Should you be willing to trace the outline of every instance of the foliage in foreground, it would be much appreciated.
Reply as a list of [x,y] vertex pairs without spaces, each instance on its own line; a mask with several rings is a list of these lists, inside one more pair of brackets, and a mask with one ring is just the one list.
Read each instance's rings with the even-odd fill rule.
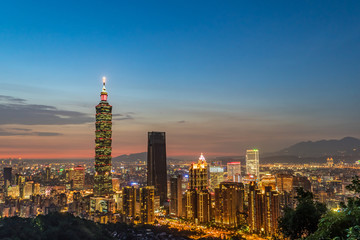
[[339,212],[330,211],[326,214],[323,217],[320,221],[317,231],[308,238],[308,240],[318,240],[322,239],[339,240],[355,240],[360,239],[360,198],[357,196],[360,192],[360,180],[358,176],[355,176],[353,179],[351,184],[346,187],[348,190],[353,191],[355,196],[348,199],[347,204],[341,204],[341,208]]
[[9,240],[25,240],[34,239],[49,240],[72,239],[76,240],[85,239],[95,240],[96,239],[113,239],[108,232],[98,224],[93,222],[75,217],[70,214],[53,213],[45,216],[41,215],[34,218],[26,218],[14,217],[2,219],[0,222],[0,239]]
[[297,191],[297,206],[295,209],[289,208],[285,208],[283,217],[279,221],[279,228],[282,234],[286,237],[293,239],[297,239],[308,236],[316,231],[319,222],[322,216],[327,210],[325,205],[314,200],[314,196],[312,192],[305,191],[300,187]]

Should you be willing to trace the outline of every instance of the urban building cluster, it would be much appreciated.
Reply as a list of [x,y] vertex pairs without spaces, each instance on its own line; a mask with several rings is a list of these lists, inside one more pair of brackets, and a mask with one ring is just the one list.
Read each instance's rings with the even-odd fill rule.
[[337,209],[340,203],[350,194],[344,187],[350,183],[352,176],[359,173],[359,165],[345,165],[340,162],[334,165],[334,159],[329,157],[326,164],[288,165],[280,164],[260,165],[259,149],[246,150],[245,165],[238,159],[230,159],[207,162],[202,153],[197,162],[191,163],[173,160],[167,162],[165,132],[148,132],[147,162],[139,160],[130,162],[112,162],[112,106],[107,102],[108,95],[104,80],[100,103],[96,106],[95,163],[84,162],[80,165],[68,162],[44,164],[19,161],[15,163],[10,160],[3,161],[3,169],[0,196],[0,217],[18,216],[23,217],[31,217],[56,211],[68,212],[80,217],[103,223],[116,222],[151,224],[160,223],[165,219],[171,219],[178,222],[178,226],[212,224],[220,228],[248,228],[249,232],[268,235],[276,234],[278,221],[285,207],[295,207],[296,189],[300,187],[313,192],[317,200],[326,203],[331,209]]

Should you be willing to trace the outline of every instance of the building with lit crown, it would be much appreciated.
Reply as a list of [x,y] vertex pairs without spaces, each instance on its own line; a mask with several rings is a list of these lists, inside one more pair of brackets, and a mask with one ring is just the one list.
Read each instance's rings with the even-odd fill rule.
[[185,194],[186,202],[185,211],[185,216],[187,219],[196,223],[208,223],[211,219],[210,211],[211,197],[208,188],[208,166],[206,162],[205,158],[202,153],[197,163],[193,163],[189,170],[189,186]]
[[111,146],[112,142],[112,106],[107,102],[108,94],[105,85],[105,78],[103,78],[103,87],[101,93],[101,99],[100,103],[96,107],[96,125],[95,137],[96,135],[95,144],[95,165],[94,188],[94,196],[107,196],[112,193],[112,189],[111,168],[112,168],[111,161],[112,159],[111,154],[112,150]]

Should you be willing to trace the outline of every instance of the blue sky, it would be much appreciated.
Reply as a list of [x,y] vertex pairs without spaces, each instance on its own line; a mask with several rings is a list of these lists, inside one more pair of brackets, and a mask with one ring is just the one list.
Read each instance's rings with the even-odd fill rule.
[[[3,113],[11,110],[12,121],[0,120],[0,138],[6,139],[9,143],[0,148],[0,156],[36,156],[45,157],[44,146],[60,157],[64,148],[69,149],[69,158],[76,151],[76,157],[91,157],[93,153],[93,122],[94,106],[98,102],[102,75],[108,76],[109,102],[114,106],[114,113],[124,116],[114,121],[114,155],[146,150],[146,132],[156,130],[167,132],[168,148],[169,155],[192,155],[202,151],[210,155],[243,155],[245,148],[256,147],[265,152],[278,150],[299,141],[338,138],[349,136],[360,137],[360,115],[358,110],[360,65],[360,1],[138,1],[69,1],[49,2],[7,1],[0,8],[0,81],[2,88],[0,95],[23,99],[21,107],[13,105],[9,98],[2,98]],[[23,115],[24,105],[29,109],[36,108],[32,115]],[[67,119],[58,125],[63,116],[57,119],[61,110]],[[50,116],[44,121],[44,111]],[[26,132],[13,129],[26,128]],[[42,108],[38,105],[45,105],[51,108]]]

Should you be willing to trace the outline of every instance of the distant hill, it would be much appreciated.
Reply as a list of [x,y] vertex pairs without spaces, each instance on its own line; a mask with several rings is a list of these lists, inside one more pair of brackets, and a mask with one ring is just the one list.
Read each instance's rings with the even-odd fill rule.
[[127,155],[122,155],[115,157],[112,158],[113,161],[128,162],[142,161],[146,161],[147,159],[147,152],[143,152],[139,153],[135,153]]
[[281,155],[279,156],[288,155],[300,157],[311,157],[334,156],[360,156],[360,139],[355,138],[351,137],[346,137],[340,140],[323,140],[312,142],[314,141],[301,142],[291,146],[273,154],[274,155]]

